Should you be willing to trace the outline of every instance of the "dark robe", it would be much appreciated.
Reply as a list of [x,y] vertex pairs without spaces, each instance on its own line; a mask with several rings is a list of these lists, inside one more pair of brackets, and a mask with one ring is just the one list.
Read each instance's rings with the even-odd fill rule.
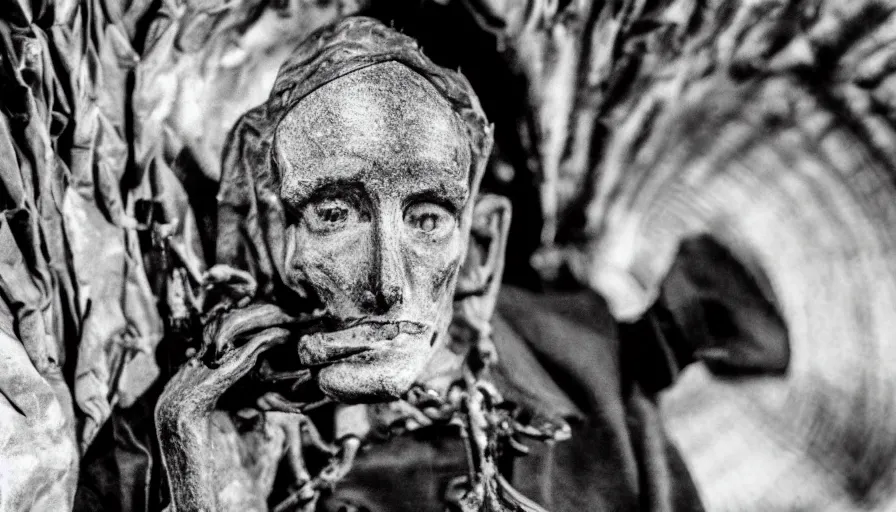
[[[519,491],[553,512],[614,511],[681,511],[702,510],[699,497],[681,457],[665,436],[653,398],[640,388],[633,362],[623,358],[656,355],[621,349],[616,324],[601,299],[591,292],[537,294],[505,286],[500,296],[493,334],[500,362],[491,378],[505,397],[547,417],[563,417],[572,427],[572,439],[556,443],[529,442],[530,454],[503,462],[502,471]],[[455,434],[444,432],[421,432],[369,447],[323,506],[325,511],[414,512],[445,510],[444,496],[452,478],[467,474],[462,444]]]

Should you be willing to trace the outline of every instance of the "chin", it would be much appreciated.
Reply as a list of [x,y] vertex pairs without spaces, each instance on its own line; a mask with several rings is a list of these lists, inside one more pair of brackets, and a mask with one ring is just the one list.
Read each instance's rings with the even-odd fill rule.
[[396,400],[409,390],[422,370],[428,357],[428,350],[417,353],[404,353],[397,351],[375,351],[357,355],[331,364],[321,369],[317,377],[319,387],[325,394],[338,401],[345,403],[372,403]]

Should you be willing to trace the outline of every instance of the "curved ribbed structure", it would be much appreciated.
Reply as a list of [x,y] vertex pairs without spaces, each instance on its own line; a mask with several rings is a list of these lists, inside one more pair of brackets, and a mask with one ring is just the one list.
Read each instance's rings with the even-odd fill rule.
[[722,381],[697,368],[687,373],[665,402],[671,432],[682,448],[711,510],[800,510],[890,509],[896,505],[896,312],[896,186],[896,133],[891,106],[896,95],[896,44],[891,2],[782,2],[720,2],[715,12],[720,17],[667,66],[657,66],[644,93],[616,112],[615,135],[607,148],[588,210],[590,245],[579,275],[605,296],[618,319],[636,319],[653,303],[683,239],[705,233],[727,248],[750,270],[785,320],[792,349],[787,376]]

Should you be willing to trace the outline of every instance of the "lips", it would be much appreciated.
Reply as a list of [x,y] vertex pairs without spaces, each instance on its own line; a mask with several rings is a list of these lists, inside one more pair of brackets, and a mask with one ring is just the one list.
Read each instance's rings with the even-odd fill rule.
[[313,333],[303,336],[300,340],[298,351],[302,364],[309,366],[326,364],[372,350],[385,348],[390,344],[394,345],[401,342],[400,335],[407,335],[409,339],[414,339],[428,331],[428,327],[424,324],[411,321],[372,321],[368,320],[350,324],[349,326],[333,330]]

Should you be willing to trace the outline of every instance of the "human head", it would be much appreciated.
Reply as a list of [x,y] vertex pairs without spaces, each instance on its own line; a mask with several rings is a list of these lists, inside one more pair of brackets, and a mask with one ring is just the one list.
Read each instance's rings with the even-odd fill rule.
[[[344,401],[365,401],[397,397],[411,385],[438,345],[443,344],[459,300],[490,300],[497,290],[509,215],[506,201],[480,197],[477,190],[491,145],[491,130],[471,89],[461,75],[439,67],[424,57],[414,41],[369,18],[352,18],[320,32],[301,45],[283,67],[268,102],[244,116],[234,130],[227,150],[219,204],[218,262],[250,269],[260,281],[259,293],[285,305],[303,295],[317,296],[332,316],[326,327],[297,341],[300,364],[320,369],[317,382],[326,393]],[[457,280],[462,279],[466,291],[457,297]],[[471,230],[477,234],[471,246]]]

